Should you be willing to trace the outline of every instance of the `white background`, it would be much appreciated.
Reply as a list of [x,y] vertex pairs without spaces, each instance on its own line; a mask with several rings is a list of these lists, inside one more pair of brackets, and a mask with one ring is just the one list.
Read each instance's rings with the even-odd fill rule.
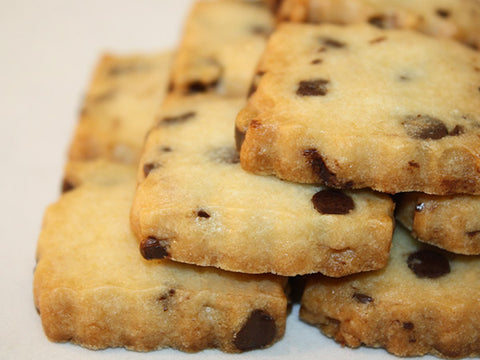
[[318,330],[297,320],[298,306],[294,309],[288,320],[285,338],[270,349],[250,352],[242,355],[227,355],[215,350],[204,351],[193,355],[171,350],[161,350],[149,353],[136,353],[119,349],[92,351],[70,344],[54,344],[46,339],[33,304],[32,285],[36,243],[45,207],[58,197],[67,147],[72,135],[81,101],[93,68],[101,53],[105,51],[120,53],[151,52],[174,47],[181,33],[181,25],[192,0],[138,0],[132,1],[93,0],[0,1],[0,142],[1,156],[0,177],[0,239],[1,243],[0,260],[0,359],[217,359],[221,358],[310,359],[394,359],[383,350],[364,349],[356,350],[344,348],[320,334]]

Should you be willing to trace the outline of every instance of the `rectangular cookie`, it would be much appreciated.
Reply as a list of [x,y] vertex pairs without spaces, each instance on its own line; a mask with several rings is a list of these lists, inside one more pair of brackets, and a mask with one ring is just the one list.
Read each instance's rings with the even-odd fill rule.
[[415,237],[422,241],[445,249],[452,252],[469,255],[480,255],[480,197],[471,195],[441,196],[434,196],[421,193],[407,193],[400,195],[397,202],[396,215],[397,219],[407,228],[410,230]]
[[196,1],[186,22],[182,38],[173,64],[170,87],[171,92],[182,95],[204,92],[215,92],[222,95],[231,96],[244,96],[247,92],[258,60],[264,48],[267,38],[273,27],[273,18],[267,8],[261,1],[233,0],[216,0],[212,1]]
[[365,345],[371,347],[381,347],[398,356],[417,356],[428,354],[449,358],[459,358],[480,355],[480,281],[480,257],[455,255],[421,243],[413,239],[403,227],[397,226],[394,234],[390,261],[383,270],[354,275],[340,279],[333,279],[321,276],[308,278],[303,296],[300,312],[301,319],[320,328],[322,332],[343,345],[354,347]]
[[161,110],[156,124],[149,132],[139,166],[137,190],[131,213],[132,227],[139,241],[144,258],[167,258],[177,261],[247,273],[273,273],[288,276],[318,272],[337,277],[356,272],[382,268],[387,263],[393,226],[393,202],[389,196],[365,190],[353,191],[335,191],[322,186],[293,184],[271,177],[258,176],[245,172],[240,166],[232,131],[236,114],[244,104],[244,99],[228,99],[205,94],[183,98],[168,97]]
[[237,117],[236,131],[242,166],[248,171],[263,175],[274,174],[283,179],[303,183],[322,183],[335,188],[368,188],[387,193],[415,191],[441,195],[459,193],[480,194],[480,180],[480,53],[450,40],[433,38],[410,30],[384,30],[365,24],[347,26],[282,23],[271,36],[254,80],[253,93],[247,104]]
[[105,54],[98,64],[84,101],[80,116],[69,151],[69,159],[76,161],[103,158],[118,162],[136,164],[139,158],[144,136],[153,123],[155,115],[167,89],[169,70],[172,54],[166,53],[138,55],[123,55]]
[[322,23],[349,24],[366,22],[381,28],[399,28],[414,29],[435,36],[453,38],[480,50],[480,3],[476,0],[424,0],[420,1],[414,0],[283,0],[279,6],[272,1],[272,6],[276,7],[277,18],[281,21],[288,21]]
[[69,341],[91,349],[100,349],[108,347],[124,347],[132,350],[147,351],[165,347],[171,347],[190,352],[215,347],[227,352],[239,352],[270,346],[284,335],[287,302],[284,290],[285,279],[269,275],[249,275],[225,272],[214,268],[203,268],[167,261],[145,261],[138,251],[138,244],[129,227],[129,213],[135,186],[135,166],[116,164],[100,159],[89,162],[71,163],[67,175],[81,180],[75,188],[68,191],[47,209],[37,248],[38,263],[34,275],[34,294],[35,304],[40,314],[44,331],[50,340],[60,342]]

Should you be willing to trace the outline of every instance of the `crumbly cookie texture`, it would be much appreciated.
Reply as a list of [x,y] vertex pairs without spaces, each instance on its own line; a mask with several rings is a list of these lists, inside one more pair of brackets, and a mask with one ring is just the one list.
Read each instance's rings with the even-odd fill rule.
[[303,295],[300,315],[303,320],[320,328],[323,332],[343,345],[357,347],[363,344],[374,347],[383,347],[391,353],[401,356],[415,356],[430,353],[441,357],[454,358],[480,355],[480,305],[479,301],[480,287],[480,257],[455,255],[418,242],[411,238],[406,230],[399,226],[395,229],[391,257],[384,270],[354,275],[340,279],[335,279],[319,276],[313,277],[307,281],[306,289]]
[[422,241],[445,249],[452,252],[469,255],[480,255],[480,197],[471,195],[441,196],[435,196],[418,193],[407,193],[400,196],[397,203],[396,214],[397,219],[406,227],[410,230],[415,237]]
[[366,22],[381,28],[399,28],[414,29],[435,36],[453,38],[480,50],[480,3],[476,0],[425,0],[421,1],[411,0],[283,0],[279,6],[277,2],[272,1],[270,5],[276,10],[278,19],[282,21],[310,22],[319,23],[353,24],[362,22]]
[[[116,167],[124,167],[116,182],[104,182],[115,172],[109,167],[104,175],[101,162],[95,170],[89,169],[89,175],[77,174],[84,181],[74,189],[67,192],[46,211],[37,251],[38,264],[34,276],[34,298],[46,335],[53,341],[70,341],[91,349],[100,349],[108,347],[125,347],[132,350],[146,351],[164,347],[171,347],[190,352],[215,347],[227,352],[239,352],[270,346],[283,336],[288,302],[284,293],[285,279],[271,275],[248,275],[164,261],[146,261],[139,253],[138,244],[129,227],[129,213],[135,186],[135,168],[117,164]],[[74,171],[84,171],[78,166]]]
[[167,258],[182,262],[219,267],[226,270],[253,273],[269,272],[282,275],[291,275],[320,272],[333,277],[384,267],[387,262],[393,227],[393,202],[389,196],[368,191],[336,191],[321,186],[292,184],[273,177],[258,176],[245,172],[240,166],[232,131],[236,114],[244,103],[244,99],[227,99],[206,95],[198,95],[185,98],[168,98],[164,104],[156,125],[149,133],[139,167],[138,186],[131,213],[132,227],[139,241],[145,258]]
[[186,22],[183,35],[173,64],[170,87],[170,91],[176,94],[185,95],[206,92],[215,92],[222,95],[231,96],[242,96],[246,94],[258,60],[265,47],[267,38],[273,28],[273,17],[264,4],[258,1],[232,0],[217,0],[213,1],[199,1],[195,3]]
[[270,39],[252,84],[250,100],[237,117],[236,131],[242,167],[257,174],[274,174],[283,179],[304,183],[322,182],[334,188],[369,188],[388,193],[415,191],[443,195],[457,193],[480,194],[480,53],[450,40],[432,38],[417,32],[405,30],[382,30],[367,24],[346,26],[284,23],[280,25]]
[[104,55],[98,65],[84,100],[79,119],[69,151],[69,159],[74,161],[95,159],[102,158],[117,162],[135,164],[139,158],[145,134],[152,124],[167,88],[170,64],[172,56],[170,52],[146,55],[118,55],[108,54]]

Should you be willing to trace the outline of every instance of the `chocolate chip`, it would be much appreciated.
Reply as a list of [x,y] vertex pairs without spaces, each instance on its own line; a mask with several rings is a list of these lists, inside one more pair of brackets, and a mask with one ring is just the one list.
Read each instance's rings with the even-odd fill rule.
[[473,237],[477,235],[480,235],[480,230],[474,230],[476,231],[472,231],[466,232],[466,235],[470,237]]
[[206,218],[206,219],[210,218],[210,214],[204,210],[200,209],[202,210],[197,211],[197,217]]
[[168,239],[158,239],[154,237],[149,237],[142,240],[140,244],[140,251],[143,257],[148,260],[155,259],[162,259],[169,256],[168,247]]
[[444,123],[440,120],[434,117],[420,114],[416,116],[407,116],[402,123],[408,136],[412,137],[412,138],[425,140],[429,139],[436,140],[440,139],[448,135],[448,130]]
[[307,160],[312,169],[313,173],[319,177],[327,186],[341,188],[350,188],[353,186],[353,182],[351,181],[344,183],[338,180],[335,174],[329,170],[325,163],[323,159],[316,149],[308,149],[303,152],[304,156]]
[[373,302],[374,300],[373,298],[367,295],[360,293],[354,293],[352,297],[359,302],[363,304],[367,304]]
[[438,252],[432,250],[426,249],[422,249],[424,250],[419,250],[414,253],[410,254],[407,260],[408,267],[413,271],[418,278],[437,278],[447,274],[450,272],[450,267],[448,259],[442,254]]
[[159,123],[161,125],[167,125],[180,124],[185,122],[196,116],[196,113],[192,111],[175,116],[168,116],[161,119]]
[[62,183],[62,185],[61,189],[62,193],[64,193],[72,190],[76,187],[74,183],[66,179],[64,179]]
[[387,27],[386,25],[387,21],[386,17],[383,15],[374,15],[368,19],[368,23],[376,27],[383,29]]
[[318,58],[313,60],[312,59],[311,64],[316,65],[316,64],[320,64],[324,61],[322,59]]
[[347,214],[354,209],[354,203],[352,198],[344,193],[338,190],[326,189],[327,190],[322,190],[313,195],[311,200],[315,208],[319,213],[324,214],[339,214],[337,215]]
[[414,324],[411,322],[403,322],[403,324],[402,324],[404,329],[407,330],[413,330],[414,328]]
[[144,176],[145,178],[149,175],[151,171],[157,168],[158,168],[159,165],[156,163],[146,163],[145,165],[144,163],[143,170]]
[[275,321],[266,311],[256,309],[252,312],[247,320],[238,333],[235,334],[233,341],[235,346],[238,350],[245,351],[262,348],[272,343],[277,333]]
[[408,162],[409,166],[416,168],[419,168],[420,166],[418,163],[412,160],[413,161],[410,161]]
[[448,10],[439,8],[439,9],[436,10],[436,14],[441,17],[444,18],[448,18],[450,15],[450,11]]
[[173,149],[169,146],[163,146],[159,149],[163,152],[171,152],[172,150]]
[[267,37],[270,35],[271,31],[271,29],[266,27],[263,25],[258,25],[258,24],[251,27],[251,31],[254,35],[258,35]]
[[193,81],[189,83],[187,87],[186,94],[188,95],[207,92],[212,89],[216,88],[218,85],[218,79],[217,79],[207,83],[205,83],[199,80]]
[[241,147],[245,139],[245,136],[246,132],[241,131],[236,125],[235,128],[235,140],[237,152],[241,150]]
[[328,37],[324,37],[320,38],[320,40],[324,46],[326,46],[332,48],[342,48],[346,46],[346,44],[342,42],[332,38]]
[[247,94],[247,98],[249,98],[256,92],[257,88],[257,84],[253,82],[252,82],[248,90]]
[[171,289],[166,293],[162,294],[157,300],[163,304],[163,309],[164,311],[168,311],[168,306],[169,298],[171,298],[174,294],[175,296],[175,289]]
[[450,136],[457,136],[461,135],[465,133],[465,131],[464,127],[460,125],[456,125],[449,133]]
[[317,79],[313,80],[309,80],[301,81],[296,92],[297,95],[302,96],[325,96],[328,91],[327,85],[329,84],[329,81],[324,79]]

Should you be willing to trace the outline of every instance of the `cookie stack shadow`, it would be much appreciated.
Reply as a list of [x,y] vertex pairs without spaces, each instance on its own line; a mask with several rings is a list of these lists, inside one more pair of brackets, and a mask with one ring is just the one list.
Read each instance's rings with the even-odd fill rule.
[[343,345],[381,347],[398,356],[434,355],[451,358],[480,355],[480,135],[480,53],[474,48],[480,44],[480,5],[474,1],[446,2],[440,8],[431,0],[416,6],[384,1],[367,2],[289,1],[262,2],[235,0],[196,1],[185,23],[183,36],[174,54],[122,56],[104,55],[91,82],[69,152],[61,198],[47,209],[38,245],[33,295],[47,336],[54,341],[70,341],[89,348],[123,347],[144,352],[168,346],[189,352],[214,347],[229,353],[270,347],[284,336],[289,303],[300,301],[300,317]]

